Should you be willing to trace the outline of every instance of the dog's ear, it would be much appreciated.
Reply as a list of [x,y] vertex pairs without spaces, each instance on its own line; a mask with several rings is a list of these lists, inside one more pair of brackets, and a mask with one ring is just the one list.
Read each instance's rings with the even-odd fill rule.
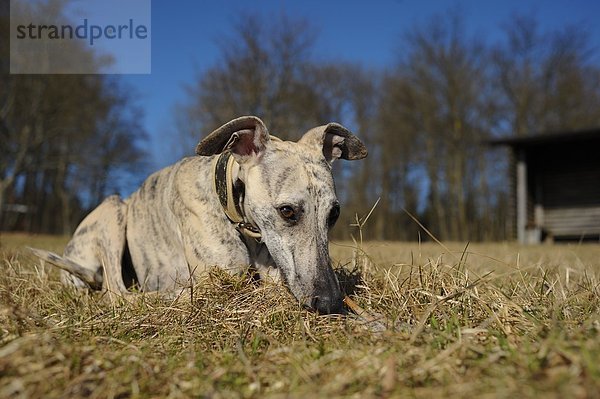
[[196,147],[196,154],[203,156],[209,156],[221,153],[226,150],[231,150],[238,160],[242,160],[248,156],[255,155],[259,155],[265,150],[266,146],[270,139],[266,126],[259,117],[251,116],[242,116],[231,121],[218,128],[202,140]]
[[336,159],[356,160],[365,158],[368,152],[363,143],[347,129],[343,126],[337,123],[330,123],[326,125],[316,127],[306,132],[298,142],[311,146],[315,146],[321,149],[326,160],[331,163]]

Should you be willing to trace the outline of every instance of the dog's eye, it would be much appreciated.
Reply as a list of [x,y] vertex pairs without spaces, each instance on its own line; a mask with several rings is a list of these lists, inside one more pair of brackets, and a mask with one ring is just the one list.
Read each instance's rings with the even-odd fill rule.
[[282,218],[287,219],[285,220],[296,221],[297,219],[297,214],[295,210],[290,206],[283,206],[279,208],[279,212]]
[[339,203],[335,203],[330,212],[328,218],[327,223],[330,228],[334,226],[338,219],[340,212],[340,207]]

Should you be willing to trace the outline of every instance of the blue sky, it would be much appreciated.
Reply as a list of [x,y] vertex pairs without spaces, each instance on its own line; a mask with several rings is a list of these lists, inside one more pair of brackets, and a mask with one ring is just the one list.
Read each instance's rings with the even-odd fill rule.
[[[150,75],[123,75],[123,79],[137,91],[140,106],[145,110],[144,126],[148,130],[155,168],[165,166],[182,153],[174,150],[173,125],[173,109],[176,103],[185,100],[183,85],[194,81],[198,73],[214,64],[219,56],[217,41],[220,36],[226,35],[238,15],[245,13],[272,16],[282,13],[307,18],[317,30],[318,34],[314,54],[314,58],[339,59],[359,62],[368,67],[383,68],[393,63],[398,54],[403,33],[416,24],[425,22],[436,13],[444,13],[458,6],[464,17],[468,31],[491,41],[498,40],[502,34],[502,26],[515,13],[533,13],[538,19],[542,29],[556,29],[568,24],[582,25],[590,32],[593,45],[600,46],[600,27],[596,26],[600,11],[600,1],[565,0],[557,1],[529,0],[480,1],[472,0],[373,0],[369,1],[347,0],[303,0],[289,1],[261,0],[247,1],[153,0],[151,13],[152,71]],[[208,132],[198,132],[198,138]]]

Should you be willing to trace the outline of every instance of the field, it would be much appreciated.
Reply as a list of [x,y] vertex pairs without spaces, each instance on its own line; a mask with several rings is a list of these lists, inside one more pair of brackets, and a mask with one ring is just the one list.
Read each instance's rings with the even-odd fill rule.
[[409,397],[426,398],[449,397],[551,397],[574,398],[600,396],[600,244],[519,247],[515,244],[405,243],[331,243],[331,252],[350,297],[368,313],[343,317],[319,316],[300,308],[283,287],[256,284],[245,277],[232,277],[216,270],[206,275],[189,296],[172,299],[140,294],[129,300],[105,294],[81,294],[61,287],[56,269],[41,265],[24,252],[22,244],[61,251],[66,238],[1,235],[0,242],[0,398],[88,397],[92,398],[161,397]]

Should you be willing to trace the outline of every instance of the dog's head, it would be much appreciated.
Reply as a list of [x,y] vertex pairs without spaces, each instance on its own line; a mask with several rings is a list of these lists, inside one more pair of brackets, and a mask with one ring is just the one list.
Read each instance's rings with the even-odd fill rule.
[[245,184],[244,208],[246,215],[260,230],[263,240],[293,295],[304,304],[323,313],[341,313],[343,309],[343,296],[331,265],[328,246],[328,233],[338,218],[340,206],[336,196],[331,167],[332,162],[337,159],[355,160],[365,158],[368,152],[362,142],[340,124],[332,123],[311,129],[297,142],[281,141],[270,137],[264,124],[258,117],[248,116],[235,119],[216,130],[198,144],[195,153],[205,156],[215,155],[227,150],[231,151],[239,166],[238,178]]

